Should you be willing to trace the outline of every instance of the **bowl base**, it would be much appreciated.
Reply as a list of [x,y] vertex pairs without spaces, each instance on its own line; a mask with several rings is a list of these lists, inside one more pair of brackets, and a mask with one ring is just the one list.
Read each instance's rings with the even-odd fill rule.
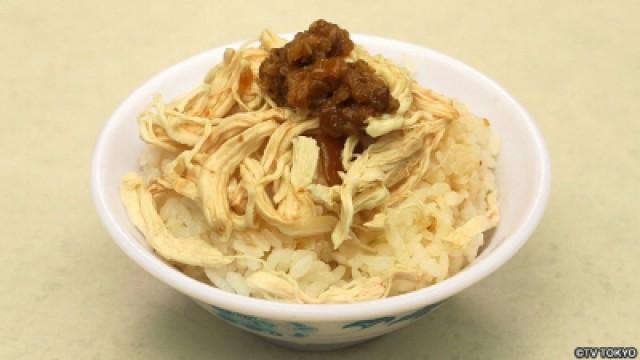
[[302,344],[290,342],[285,341],[271,338],[262,337],[267,341],[280,346],[299,351],[333,351],[352,346],[373,340],[378,338],[383,335],[381,335],[370,338],[360,339],[355,341],[338,343],[316,344]]

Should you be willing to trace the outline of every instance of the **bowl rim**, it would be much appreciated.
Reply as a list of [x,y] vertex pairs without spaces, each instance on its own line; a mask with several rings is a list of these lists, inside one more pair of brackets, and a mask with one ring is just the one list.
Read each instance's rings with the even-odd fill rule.
[[[106,205],[103,181],[100,166],[107,150],[105,145],[109,136],[131,99],[146,93],[146,89],[152,87],[164,77],[209,57],[222,48],[235,48],[248,42],[240,41],[207,50],[177,63],[159,72],[126,97],[109,118],[101,131],[93,154],[91,170],[91,192],[99,217],[114,241],[132,260],[159,280],[182,293],[205,303],[244,314],[276,320],[328,322],[368,319],[405,313],[443,300],[463,290],[489,275],[509,260],[525,243],[540,221],[549,198],[551,172],[548,152],[543,138],[533,118],[518,101],[496,82],[472,67],[456,59],[431,49],[402,41],[378,36],[353,33],[352,38],[357,41],[374,42],[386,47],[402,48],[409,53],[422,53],[432,58],[445,62],[490,87],[518,111],[520,120],[527,128],[532,138],[540,171],[537,175],[538,186],[524,218],[516,230],[488,255],[475,261],[473,266],[439,283],[408,293],[387,298],[348,304],[291,304],[247,297],[226,292],[188,277],[164,262],[152,253],[134,246],[135,241],[115,219]],[[292,34],[282,34],[286,37]]]

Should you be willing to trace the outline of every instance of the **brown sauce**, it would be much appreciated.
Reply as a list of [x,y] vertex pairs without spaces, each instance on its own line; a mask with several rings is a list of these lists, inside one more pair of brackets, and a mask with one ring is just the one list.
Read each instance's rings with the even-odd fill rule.
[[250,68],[245,68],[240,74],[238,84],[238,91],[241,95],[247,92],[251,86],[253,81],[253,75]]
[[344,143],[342,139],[331,137],[321,133],[313,136],[318,142],[320,150],[320,161],[323,174],[325,179],[329,185],[333,185],[343,183],[338,173],[338,172],[343,170],[341,160],[340,162],[341,153]]
[[399,102],[391,96],[389,89],[368,64],[361,60],[350,63],[345,60],[354,47],[347,31],[333,24],[323,20],[316,20],[306,31],[295,34],[294,39],[281,48],[272,49],[261,65],[259,71],[259,83],[263,90],[280,106],[287,106],[307,111],[312,116],[319,117],[320,129],[312,134],[320,144],[323,170],[327,182],[331,185],[342,183],[337,172],[341,170],[340,151],[347,136],[352,135],[363,136],[367,117],[396,112]]

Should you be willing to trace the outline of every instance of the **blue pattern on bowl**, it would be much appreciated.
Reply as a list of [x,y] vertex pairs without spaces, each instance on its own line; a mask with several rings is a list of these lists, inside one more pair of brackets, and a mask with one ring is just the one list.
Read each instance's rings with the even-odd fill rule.
[[366,320],[361,320],[353,322],[347,324],[342,327],[344,329],[356,328],[361,330],[365,329],[381,324],[385,324],[388,326],[395,325],[395,324],[409,320],[414,320],[419,318],[429,313],[439,306],[442,302],[431,304],[423,308],[404,316],[398,317],[394,316],[390,316],[382,317]]
[[[212,312],[224,320],[239,327],[264,335],[276,337],[284,339],[289,338],[305,338],[320,332],[317,327],[307,324],[299,322],[273,321],[228,310],[211,305]],[[379,317],[371,319],[354,321],[341,326],[337,324],[337,328],[331,332],[341,329],[351,330],[352,329],[360,331],[381,325],[392,326],[401,323],[415,320],[429,313],[439,306],[443,302],[439,302],[424,307],[418,310],[404,315]]]
[[223,309],[215,306],[211,306],[217,316],[231,323],[246,329],[269,335],[281,337],[306,337],[318,331],[318,329],[310,325],[297,322],[284,322],[277,324],[271,321],[260,318],[239,313]]

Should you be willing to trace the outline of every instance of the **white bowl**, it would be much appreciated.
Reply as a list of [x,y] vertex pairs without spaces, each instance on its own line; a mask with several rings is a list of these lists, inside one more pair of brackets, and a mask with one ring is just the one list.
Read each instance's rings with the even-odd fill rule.
[[398,329],[426,314],[443,301],[487,276],[501,266],[521,248],[539,222],[547,202],[550,183],[550,165],[544,141],[532,118],[522,106],[500,86],[476,70],[450,57],[412,44],[366,35],[353,35],[353,40],[373,53],[379,53],[401,64],[409,62],[419,83],[463,102],[477,115],[490,119],[493,128],[502,138],[502,148],[498,160],[497,174],[500,199],[501,220],[487,247],[476,261],[458,274],[438,284],[400,296],[354,304],[319,305],[278,303],[231,294],[189,278],[165,263],[153,253],[129,220],[120,199],[118,190],[121,177],[127,172],[137,169],[137,158],[145,146],[139,138],[136,118],[157,93],[168,99],[185,92],[200,82],[210,68],[220,62],[225,48],[240,46],[240,42],[204,52],[168,68],[148,81],[126,98],[107,122],[97,142],[92,167],[92,191],[97,210],[106,228],[123,251],[144,269],[165,283],[190,297],[210,312],[232,324],[285,345],[306,349],[332,349],[363,341]]

